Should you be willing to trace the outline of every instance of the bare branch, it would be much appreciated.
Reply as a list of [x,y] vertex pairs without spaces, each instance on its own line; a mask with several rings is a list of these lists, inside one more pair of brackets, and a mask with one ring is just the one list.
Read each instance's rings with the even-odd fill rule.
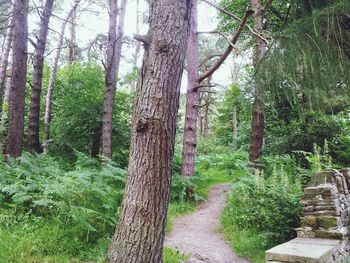
[[[238,16],[231,12],[214,4],[207,0],[202,0],[202,1],[215,8],[221,12],[231,17],[237,21],[239,22],[243,20],[238,17]],[[258,37],[263,40],[267,45],[270,42],[267,39],[262,36],[251,27],[247,24],[246,25],[248,29],[253,35]],[[269,1],[271,0],[267,0]],[[272,0],[271,1],[272,3]]]
[[33,47],[36,48],[37,48],[37,44],[30,38],[28,38],[28,40]]
[[228,37],[221,32],[219,31],[199,31],[201,32],[197,32],[197,34],[218,34],[223,37],[223,38],[229,42],[229,43],[233,48],[234,49],[237,51],[240,51],[237,48],[231,41]]
[[[201,82],[213,74],[223,63],[229,55],[233,49],[232,45],[229,45],[218,61],[210,68],[203,73],[199,78],[198,80],[199,84]],[[252,10],[248,10],[240,23],[240,24],[238,28],[235,32],[231,40],[231,44],[236,44],[236,43],[240,36],[247,22],[248,18],[248,17],[252,15]]]
[[273,0],[267,0],[266,2],[261,9],[260,9],[262,13],[260,14],[264,15],[264,14],[271,5]]
[[143,43],[145,48],[147,48],[150,44],[150,40],[148,35],[144,35],[134,34],[134,39]]

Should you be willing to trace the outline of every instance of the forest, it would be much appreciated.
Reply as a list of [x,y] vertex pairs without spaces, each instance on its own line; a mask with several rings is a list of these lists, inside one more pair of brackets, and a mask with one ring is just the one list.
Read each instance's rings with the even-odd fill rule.
[[0,232],[0,262],[114,262],[118,263],[243,262],[264,263],[266,250],[296,237],[303,208],[300,201],[312,175],[326,169],[342,169],[350,166],[350,0],[342,0],[60,0],[0,0]]

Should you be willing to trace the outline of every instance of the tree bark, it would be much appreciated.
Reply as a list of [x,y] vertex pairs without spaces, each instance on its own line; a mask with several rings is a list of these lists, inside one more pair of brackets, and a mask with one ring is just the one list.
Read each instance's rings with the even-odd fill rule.
[[61,28],[59,39],[55,56],[54,57],[52,68],[49,81],[47,93],[46,98],[45,112],[44,123],[45,123],[44,136],[43,149],[44,153],[48,153],[48,145],[50,138],[49,129],[50,131],[51,113],[52,95],[55,84],[57,71],[58,69],[58,64],[63,44],[65,30],[67,24],[70,19],[70,18],[78,6],[80,2],[80,0],[76,0],[75,3],[69,12],[66,18],[62,23]]
[[[133,69],[134,71],[138,70],[137,63],[140,54],[140,50],[141,44],[138,40],[136,43],[135,51],[133,55]],[[136,34],[139,35],[140,31],[140,4],[140,0],[136,0]],[[135,82],[131,83],[130,88],[131,93],[133,93],[136,91],[137,81],[133,81]]]
[[68,43],[68,64],[72,64],[74,61],[75,52],[76,38],[76,9],[74,9],[70,18],[70,37]]
[[[105,158],[110,159],[112,158],[112,128],[113,106],[115,102],[116,88],[116,78],[118,75],[119,67],[121,56],[122,43],[124,32],[125,11],[126,5],[127,0],[121,0],[120,13],[118,21],[118,26],[116,36],[115,33],[115,21],[117,14],[117,7],[113,6],[117,4],[116,0],[111,0],[113,5],[111,8],[109,31],[109,35],[107,55],[108,56],[106,78],[105,85],[106,83],[104,98],[103,118],[102,141],[102,153]],[[116,8],[116,10],[113,10],[112,7]],[[112,13],[116,12],[116,14]]]
[[190,9],[190,0],[150,0],[150,29],[144,43],[145,47],[145,53],[136,95],[134,109],[130,155],[128,171],[128,178],[119,222],[108,253],[110,262],[125,263],[161,263],[164,238],[164,233],[169,197],[175,139],[176,120],[179,102],[180,87],[188,36]]
[[100,152],[101,134],[101,126],[98,127],[97,127],[93,130],[92,139],[91,149],[90,153],[91,157],[96,158],[97,158]]
[[237,139],[238,137],[238,126],[237,111],[237,107],[235,106],[233,106],[232,113],[232,131],[233,139]]
[[8,135],[6,153],[12,157],[21,157],[23,144],[24,122],[25,96],[27,66],[27,62],[28,54],[27,56],[28,24],[28,0],[14,0],[14,12],[13,17],[14,29],[13,52],[13,65],[11,83],[9,115]]
[[184,130],[183,141],[182,164],[182,176],[190,176],[194,175],[194,165],[196,148],[197,130],[198,109],[200,96],[199,95],[199,90],[197,86],[199,85],[198,78],[198,39],[197,30],[198,26],[197,17],[197,0],[191,0],[192,4],[191,20],[190,33],[188,42],[187,55],[187,73],[188,79],[186,99],[186,108]]
[[[262,152],[264,133],[264,112],[263,87],[261,83],[256,79],[255,84],[254,99],[252,113],[252,126],[250,147],[249,154],[249,160],[254,163],[262,156]],[[256,32],[261,36],[264,31],[263,26],[263,19],[267,6],[262,6],[259,0],[251,0],[251,4],[254,11],[254,27]],[[258,64],[262,61],[266,54],[267,50],[267,43],[259,37],[255,36],[256,47],[255,52],[254,65],[257,69]]]
[[46,46],[49,24],[50,19],[52,12],[53,4],[54,0],[46,0],[45,6],[42,15],[40,25],[40,29],[39,34],[34,53],[34,59],[33,82],[31,94],[30,105],[29,120],[28,141],[29,151],[32,152],[41,153],[43,149],[40,143],[39,134],[40,108],[40,102],[42,86],[42,82],[44,61],[44,55]]
[[0,71],[0,102],[2,102],[2,100],[4,92],[6,76],[6,72],[8,65],[9,56],[11,48],[13,37],[13,20],[12,15],[9,19],[8,26],[6,33],[6,36],[4,42],[4,47],[1,58]]
[[10,99],[11,83],[11,77],[9,76],[6,80],[5,89],[2,106],[1,116],[0,133],[0,153],[5,154],[6,154],[7,137],[8,131],[8,123],[9,103]]

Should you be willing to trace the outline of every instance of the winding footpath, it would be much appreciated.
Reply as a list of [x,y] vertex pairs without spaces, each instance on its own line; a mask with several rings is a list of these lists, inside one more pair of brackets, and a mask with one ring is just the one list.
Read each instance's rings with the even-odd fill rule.
[[221,214],[225,206],[225,194],[229,189],[229,185],[222,184],[211,188],[208,197],[208,201],[201,204],[196,212],[175,219],[173,231],[165,237],[165,246],[168,247],[174,248],[187,255],[191,255],[189,260],[185,263],[248,263],[248,261],[239,257],[233,252],[228,244],[223,238],[219,231]]

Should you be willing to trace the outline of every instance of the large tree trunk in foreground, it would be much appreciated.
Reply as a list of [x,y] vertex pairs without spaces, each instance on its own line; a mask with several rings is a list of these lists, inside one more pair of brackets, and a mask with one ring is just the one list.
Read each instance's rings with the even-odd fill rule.
[[4,43],[4,48],[1,56],[0,73],[0,103],[2,102],[2,98],[4,93],[5,84],[6,76],[6,72],[8,64],[9,56],[11,48],[13,37],[13,20],[12,15],[9,19],[8,26]]
[[11,83],[9,115],[8,135],[6,153],[13,157],[21,157],[23,144],[24,122],[25,96],[27,65],[27,58],[28,22],[28,4],[27,0],[14,0],[14,12],[13,16],[14,28],[13,55],[13,65]]
[[[110,39],[108,46],[113,46],[108,50],[109,64],[113,59],[114,67],[107,67],[106,82],[103,113],[103,119],[102,142],[102,155],[108,159],[111,159],[112,155],[112,128],[113,106],[115,102],[116,88],[116,82],[115,77],[118,76],[119,66],[121,57],[122,43],[124,32],[125,11],[126,5],[127,0],[122,0],[121,2],[117,33],[115,40]],[[112,30],[111,23],[109,30]]]
[[192,0],[192,4],[191,23],[190,33],[188,42],[187,57],[188,85],[187,84],[186,107],[183,142],[182,163],[182,176],[190,176],[194,175],[194,165],[196,148],[197,128],[198,110],[200,97],[198,87],[199,84],[198,79],[198,46],[197,23],[197,0]]
[[29,123],[29,128],[28,133],[29,136],[28,141],[29,151],[31,152],[42,153],[42,147],[40,143],[39,134],[40,108],[40,101],[42,86],[43,69],[44,61],[44,56],[47,38],[50,18],[52,13],[53,4],[54,0],[47,0],[45,5],[41,19],[40,25],[40,29],[39,34],[34,53],[34,62],[33,81],[30,104]]
[[169,197],[172,168],[172,161],[174,150],[176,122],[179,100],[180,84],[187,43],[190,11],[190,2],[186,0],[150,0],[150,30],[148,36],[144,38],[145,52],[141,75],[136,93],[132,132],[131,147],[126,188],[119,222],[109,250],[109,261],[117,263],[161,263],[164,238],[164,233]]
[[[249,154],[249,160],[254,163],[262,156],[262,152],[264,133],[264,102],[263,95],[264,91],[261,83],[257,80],[255,83],[255,88],[252,118],[252,126],[250,147]],[[259,0],[251,0],[251,4],[254,11],[254,27],[256,32],[261,35],[264,31],[263,26],[263,16],[266,9],[261,5]],[[256,69],[259,64],[264,58],[266,54],[267,50],[267,43],[259,37],[255,35],[256,46],[254,62]]]
[[58,69],[58,64],[63,44],[65,30],[68,22],[80,3],[80,0],[76,0],[74,5],[67,15],[66,19],[62,22],[60,34],[56,52],[53,62],[48,87],[46,98],[44,122],[45,124],[44,136],[43,149],[46,154],[48,151],[48,145],[50,138],[49,129],[50,131],[51,113],[52,95],[55,84],[57,71]]

